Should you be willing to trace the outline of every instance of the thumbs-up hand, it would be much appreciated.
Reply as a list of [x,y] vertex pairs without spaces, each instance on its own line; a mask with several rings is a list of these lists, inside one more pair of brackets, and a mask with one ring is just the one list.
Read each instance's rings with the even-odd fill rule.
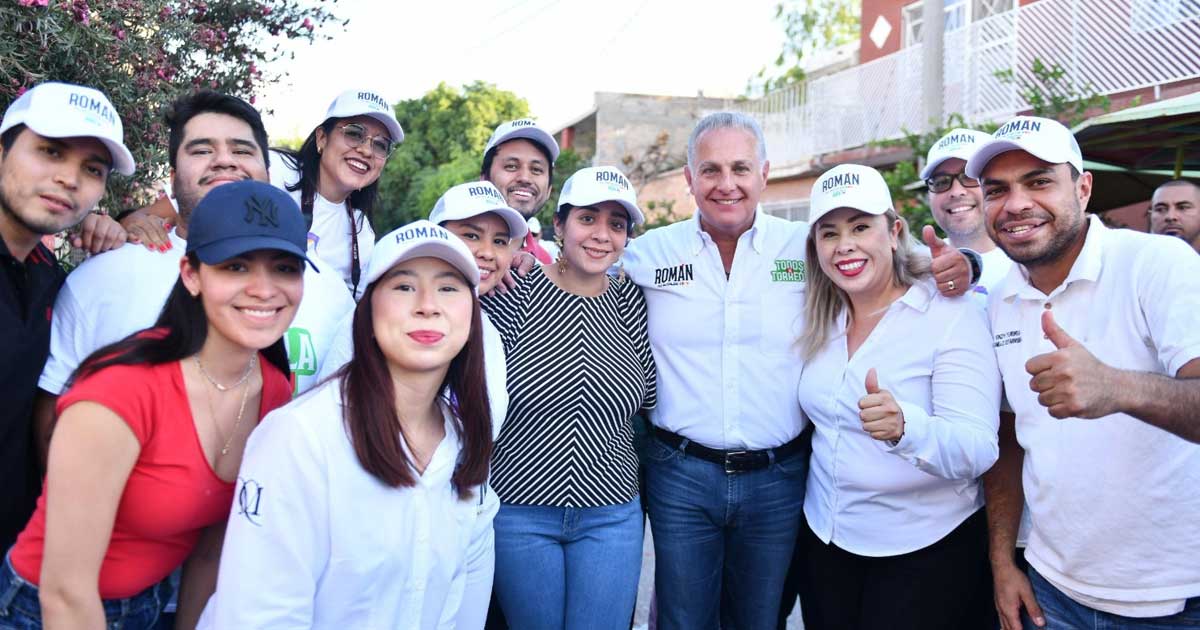
[[884,441],[898,441],[904,434],[904,420],[903,413],[891,393],[880,388],[876,370],[870,368],[864,381],[867,395],[859,400],[860,416],[864,430],[874,439]]
[[931,270],[940,292],[948,297],[956,297],[964,294],[969,289],[971,274],[970,266],[966,256],[937,236],[933,227],[928,225],[922,229],[922,236],[925,243],[930,248],[931,260]]
[[1100,361],[1056,323],[1051,311],[1047,310],[1042,313],[1042,327],[1045,337],[1055,345],[1055,351],[1032,357],[1026,364],[1026,371],[1032,375],[1030,389],[1037,393],[1039,402],[1056,418],[1097,418],[1116,412],[1116,370]]

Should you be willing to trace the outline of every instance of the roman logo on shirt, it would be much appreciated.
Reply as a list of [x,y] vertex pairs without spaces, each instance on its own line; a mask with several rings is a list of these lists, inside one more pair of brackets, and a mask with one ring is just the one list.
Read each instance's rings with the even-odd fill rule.
[[[290,369],[297,377],[317,375],[318,367],[316,352],[310,332],[303,328],[294,327],[288,329],[284,338],[288,356]],[[296,388],[299,389],[299,378],[295,378]],[[299,392],[294,390],[293,395]]]
[[252,524],[261,527],[259,510],[263,488],[255,480],[239,477],[239,487],[237,495],[238,515],[243,516]]
[[806,282],[806,271],[805,262],[801,260],[789,259],[776,259],[774,262],[774,268],[771,272],[771,278],[773,282]]
[[1022,342],[1021,333],[1018,329],[994,335],[994,347],[998,348],[1004,346]]
[[654,283],[656,287],[675,286],[684,286],[690,284],[694,279],[693,264],[682,264],[674,267],[656,268]]

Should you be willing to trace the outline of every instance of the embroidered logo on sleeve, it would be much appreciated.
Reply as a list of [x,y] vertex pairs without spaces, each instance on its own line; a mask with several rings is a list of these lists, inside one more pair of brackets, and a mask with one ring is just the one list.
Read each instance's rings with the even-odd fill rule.
[[774,262],[774,268],[771,272],[771,278],[773,282],[806,282],[806,271],[805,262],[801,260],[785,259],[776,259]]
[[1022,341],[1020,330],[1014,330],[994,335],[994,347],[998,348],[1004,346],[1019,343]]
[[255,480],[239,477],[239,487],[237,495],[237,515],[245,517],[252,525],[261,526],[259,509],[263,488]]
[[685,286],[691,283],[694,279],[693,264],[687,263],[672,267],[659,268],[655,269],[654,282],[655,286],[659,287],[674,286]]

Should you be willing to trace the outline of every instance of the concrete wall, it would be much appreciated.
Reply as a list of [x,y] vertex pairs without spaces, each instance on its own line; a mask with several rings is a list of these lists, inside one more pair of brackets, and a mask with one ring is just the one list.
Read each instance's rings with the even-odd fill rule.
[[658,206],[674,202],[669,216],[677,220],[690,217],[694,212],[696,205],[683,174],[683,169],[679,168],[669,172],[662,174],[648,182],[639,190],[638,199],[639,205],[647,215],[647,221],[655,221],[665,211],[648,208],[651,202]]
[[669,134],[668,151],[680,164],[685,160],[687,139],[694,125],[706,111],[720,109],[725,100],[710,98],[647,95],[598,92],[596,96],[596,150],[594,164],[598,166],[615,166],[625,170],[622,160],[628,155],[637,160],[654,143],[659,134],[665,131]]

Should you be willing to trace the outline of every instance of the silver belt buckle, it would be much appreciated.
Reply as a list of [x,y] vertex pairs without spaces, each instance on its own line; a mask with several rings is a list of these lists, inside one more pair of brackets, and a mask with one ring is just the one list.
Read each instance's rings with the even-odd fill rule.
[[741,471],[732,469],[731,467],[733,463],[731,458],[740,455],[746,454],[749,451],[741,450],[740,451],[728,452],[725,454],[724,463],[724,469],[727,474],[733,474]]

